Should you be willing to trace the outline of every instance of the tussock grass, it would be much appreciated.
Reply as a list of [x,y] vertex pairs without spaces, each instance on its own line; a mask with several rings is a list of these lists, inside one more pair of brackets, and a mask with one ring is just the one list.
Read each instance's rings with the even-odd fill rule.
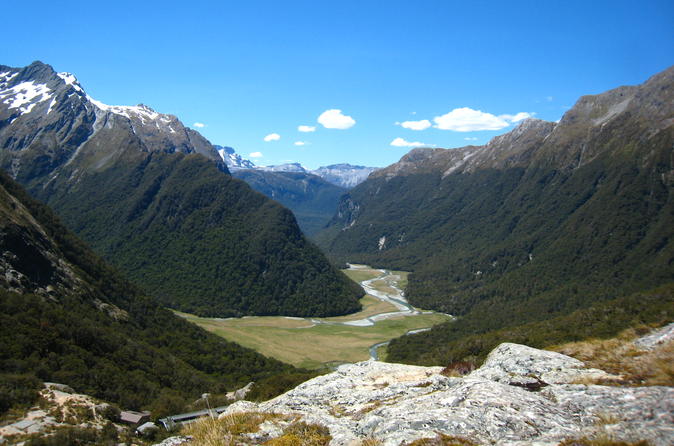
[[327,446],[330,442],[332,438],[327,427],[321,425],[305,423],[300,421],[289,425],[284,431],[283,435],[277,438],[268,441],[264,445],[275,446]]
[[245,413],[237,413],[229,415],[220,419],[215,419],[206,417],[191,424],[182,429],[181,434],[192,436],[195,444],[202,446],[233,446],[240,443],[240,434],[259,432],[259,425],[268,420],[280,420],[288,418],[282,415],[275,414],[252,412]]
[[192,443],[201,446],[234,446],[249,444],[250,439],[246,438],[246,434],[259,432],[261,424],[267,421],[274,421],[285,427],[281,436],[269,440],[262,444],[273,446],[327,446],[332,438],[327,427],[320,425],[296,421],[296,417],[289,415],[253,412],[231,414],[220,419],[205,418],[189,425],[182,430],[180,434],[192,436]]
[[464,376],[470,373],[476,369],[475,363],[471,361],[454,361],[444,368],[440,373],[445,376],[450,377],[459,377]]
[[[608,339],[594,339],[555,346],[550,349],[567,355],[583,361],[587,366],[604,370],[610,373],[624,376],[622,381],[614,382],[591,382],[596,384],[619,385],[644,385],[648,386],[659,385],[674,386],[674,342],[669,342],[649,351],[644,351],[635,347],[632,341],[644,332],[644,327],[626,330],[620,333],[616,338]],[[589,381],[582,384],[591,384]]]
[[191,424],[182,430],[181,434],[192,436],[195,443],[204,446],[234,446],[234,437],[229,431],[226,424],[220,420],[208,418],[204,418]]

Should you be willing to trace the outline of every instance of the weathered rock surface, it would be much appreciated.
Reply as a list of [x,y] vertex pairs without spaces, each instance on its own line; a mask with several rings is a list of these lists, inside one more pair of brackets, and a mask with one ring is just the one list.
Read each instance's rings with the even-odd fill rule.
[[[674,389],[667,387],[613,387],[593,385],[568,384],[588,377],[611,376],[600,370],[584,368],[583,363],[567,356],[514,344],[503,344],[492,352],[483,366],[462,379],[442,376],[440,367],[423,367],[368,361],[339,367],[336,372],[315,378],[272,400],[259,404],[243,401],[232,404],[221,417],[232,413],[253,411],[297,414],[306,422],[328,426],[333,439],[330,445],[355,445],[365,438],[376,438],[388,446],[399,445],[421,438],[433,438],[439,433],[467,438],[479,444],[523,445],[528,444],[556,444],[565,439],[603,435],[617,440],[634,441],[645,439],[656,445],[674,444]],[[534,382],[547,384],[539,391],[531,391],[521,384]]]
[[652,332],[634,341],[634,345],[638,348],[644,350],[652,350],[659,346],[671,341],[674,340],[674,323],[672,323]]
[[176,446],[190,443],[191,437],[187,436],[175,436],[166,439],[159,443],[154,446]]
[[555,352],[540,350],[523,345],[508,343],[503,343],[491,352],[480,369],[473,372],[470,376],[474,378],[481,378],[506,384],[526,387],[545,386],[549,384],[571,384],[580,381],[594,381],[604,379],[619,379],[619,376],[612,375],[598,369],[592,369],[586,368],[583,362],[568,356]]

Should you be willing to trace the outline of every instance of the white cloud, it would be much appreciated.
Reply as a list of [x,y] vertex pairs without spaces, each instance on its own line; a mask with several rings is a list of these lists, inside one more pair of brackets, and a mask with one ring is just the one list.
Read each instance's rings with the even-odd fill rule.
[[249,154],[249,158],[262,158],[263,156],[264,155],[260,152],[253,152]]
[[427,147],[431,146],[431,145],[420,142],[410,142],[400,137],[396,137],[390,144],[391,146],[400,147]]
[[205,127],[205,124],[200,122],[195,122],[193,125],[194,127],[201,128]]
[[316,128],[315,126],[303,125],[299,125],[297,129],[298,131],[303,132],[313,132],[317,129]]
[[492,114],[473,109],[466,107],[455,109],[448,113],[434,118],[436,128],[444,130],[450,130],[462,132],[488,130],[499,130],[508,126],[509,124],[507,121]]
[[405,121],[401,123],[396,123],[399,125],[404,128],[410,129],[413,130],[424,130],[430,127],[431,127],[431,122],[429,120],[425,119],[424,120],[414,121]]
[[497,116],[492,114],[472,109],[467,106],[462,108],[457,108],[446,114],[434,118],[435,127],[442,130],[451,130],[461,132],[492,130],[499,130],[509,126],[511,124],[533,116],[533,113],[520,112],[514,115],[505,114]]
[[552,97],[554,96],[547,96],[546,99],[548,102],[552,102],[554,98]]
[[344,115],[341,110],[337,109],[330,109],[325,111],[318,117],[317,121],[326,128],[333,129],[338,129],[342,130],[352,128],[357,122],[350,116]]
[[304,146],[309,144],[308,142],[302,141],[298,141],[294,142],[294,145],[297,146]]
[[281,139],[281,137],[279,134],[275,133],[270,133],[272,134],[269,134],[264,137],[264,141],[267,142],[273,141],[277,141]]
[[479,139],[476,137],[465,137],[464,140],[469,141],[476,141]]
[[534,113],[520,112],[514,115],[507,115],[509,114],[500,115],[499,118],[501,118],[512,123],[515,123],[525,119],[533,117],[536,114]]

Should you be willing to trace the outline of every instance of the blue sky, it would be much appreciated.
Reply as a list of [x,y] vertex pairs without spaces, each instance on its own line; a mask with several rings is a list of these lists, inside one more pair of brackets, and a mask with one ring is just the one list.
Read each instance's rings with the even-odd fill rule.
[[[159,112],[175,114],[187,125],[204,124],[197,129],[213,143],[232,146],[245,158],[258,152],[255,162],[262,165],[298,161],[311,168],[339,162],[377,166],[389,165],[410,150],[409,142],[449,148],[486,143],[491,137],[509,131],[524,113],[555,122],[583,94],[595,94],[622,85],[637,84],[674,63],[674,3],[670,1],[522,1],[500,2],[466,1],[247,1],[243,2],[169,1],[59,2],[51,1],[9,2],[2,6],[4,43],[0,49],[0,65],[23,66],[37,59],[52,65],[56,70],[73,72],[89,95],[110,105],[147,104]],[[314,132],[299,132],[299,125],[316,127]],[[319,116],[330,109],[322,123],[318,123]]]

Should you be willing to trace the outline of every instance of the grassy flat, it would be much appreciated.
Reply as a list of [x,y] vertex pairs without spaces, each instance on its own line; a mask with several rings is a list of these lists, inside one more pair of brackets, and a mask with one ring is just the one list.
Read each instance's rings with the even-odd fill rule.
[[300,367],[311,368],[318,368],[327,363],[344,362],[354,362],[369,359],[369,346],[403,335],[410,330],[429,327],[447,320],[446,316],[439,314],[430,314],[414,316],[403,316],[378,322],[373,326],[366,327],[339,325],[316,325],[309,328],[302,328],[302,324],[306,326],[306,321],[296,320],[279,317],[250,317],[243,319],[229,319],[221,320],[181,314],[189,320],[209,331],[266,355]]
[[347,276],[358,283],[363,282],[361,281],[372,279],[380,276],[383,274],[379,270],[368,268],[362,269],[352,269],[342,270]]
[[[327,324],[314,324],[308,319],[280,317],[252,317],[221,319],[215,318],[204,318],[180,312],[176,313],[199,326],[224,338],[255,350],[263,354],[300,367],[311,368],[319,368],[329,364],[360,361],[368,359],[370,346],[401,336],[411,330],[429,327],[448,320],[447,316],[437,313],[408,316],[398,316],[378,322],[372,326],[334,325],[338,323],[360,320],[377,314],[395,312],[397,307],[366,294],[361,300],[363,311],[345,316],[317,319]],[[372,286],[379,291],[386,292],[394,291],[391,285],[399,286],[400,281],[406,281],[407,272],[394,272],[398,276],[372,282]],[[379,270],[368,268],[343,270],[353,280],[358,282],[379,277],[383,275]],[[385,349],[379,348],[380,355]]]

